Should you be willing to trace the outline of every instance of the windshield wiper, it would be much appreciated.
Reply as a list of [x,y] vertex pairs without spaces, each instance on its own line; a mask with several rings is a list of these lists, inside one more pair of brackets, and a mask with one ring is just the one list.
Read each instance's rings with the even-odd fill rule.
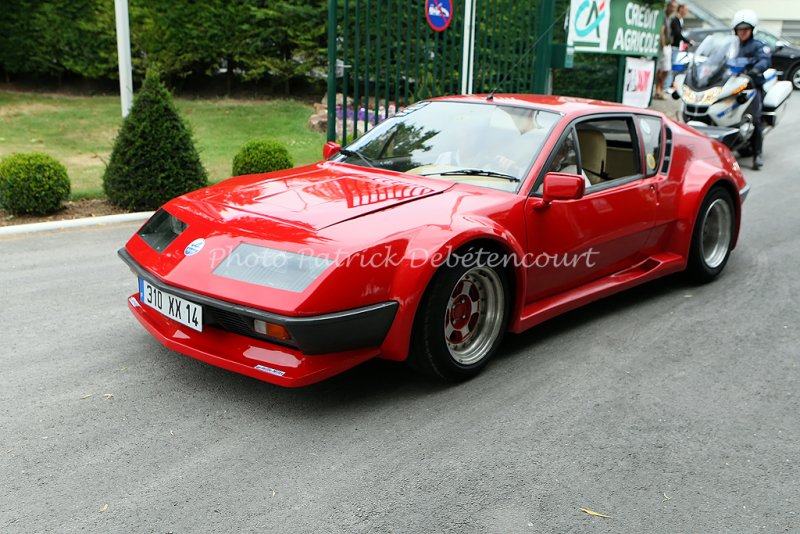
[[370,167],[375,167],[375,166],[371,159],[361,153],[357,150],[345,149],[340,149],[339,153],[347,157],[355,156],[362,160],[366,164]]
[[482,176],[506,179],[513,182],[519,182],[520,179],[512,175],[492,171],[473,168],[468,168],[464,169],[460,169],[437,173],[422,174],[425,176],[431,176],[435,175],[442,176],[462,175],[471,176]]

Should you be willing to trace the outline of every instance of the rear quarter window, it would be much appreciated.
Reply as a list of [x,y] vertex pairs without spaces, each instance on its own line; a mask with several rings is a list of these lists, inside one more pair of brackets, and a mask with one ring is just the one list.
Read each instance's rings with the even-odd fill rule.
[[657,173],[662,151],[662,123],[661,118],[645,116],[639,116],[637,119],[639,129],[642,137],[642,141],[645,159],[645,176],[650,177]]

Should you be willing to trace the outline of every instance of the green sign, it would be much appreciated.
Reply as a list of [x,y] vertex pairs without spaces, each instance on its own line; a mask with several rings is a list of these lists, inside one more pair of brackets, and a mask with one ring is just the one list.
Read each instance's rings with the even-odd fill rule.
[[568,44],[574,46],[575,52],[588,52],[637,56],[658,56],[660,49],[660,31],[664,18],[663,11],[634,1],[616,0],[571,0],[570,6]]

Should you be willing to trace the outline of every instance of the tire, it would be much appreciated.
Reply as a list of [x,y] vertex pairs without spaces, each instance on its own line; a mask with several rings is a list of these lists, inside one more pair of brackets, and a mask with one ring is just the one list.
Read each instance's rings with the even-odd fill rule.
[[490,265],[489,256],[497,256],[480,249],[475,249],[463,254],[456,254],[436,273],[424,295],[417,313],[412,334],[409,364],[423,374],[450,381],[462,381],[473,377],[481,372],[500,345],[509,320],[510,311],[509,284],[505,269],[496,265]]
[[800,90],[800,64],[796,64],[792,69],[787,79],[792,82],[792,84],[795,90]]
[[749,140],[748,143],[739,148],[737,151],[740,157],[749,157],[753,156],[754,152],[752,146],[752,145]]
[[736,212],[734,203],[729,192],[722,187],[717,186],[711,189],[703,201],[697,216],[692,237],[687,268],[687,273],[690,279],[698,283],[706,283],[715,279],[723,270],[730,256],[736,224]]

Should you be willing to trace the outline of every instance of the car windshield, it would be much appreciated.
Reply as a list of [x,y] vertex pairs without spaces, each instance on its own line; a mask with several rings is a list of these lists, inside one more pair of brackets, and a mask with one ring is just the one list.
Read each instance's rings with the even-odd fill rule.
[[762,42],[771,49],[776,49],[779,38],[772,34],[768,32],[761,30],[756,30],[754,37]]
[[560,117],[558,113],[528,108],[484,103],[451,102],[439,101],[416,104],[385,121],[342,150],[333,160],[362,166],[373,167],[466,183],[507,191],[516,191]]
[[728,61],[736,58],[738,54],[739,40],[735,35],[725,34],[712,34],[705,38],[695,52],[686,81],[693,89],[702,90],[722,82],[727,71]]

